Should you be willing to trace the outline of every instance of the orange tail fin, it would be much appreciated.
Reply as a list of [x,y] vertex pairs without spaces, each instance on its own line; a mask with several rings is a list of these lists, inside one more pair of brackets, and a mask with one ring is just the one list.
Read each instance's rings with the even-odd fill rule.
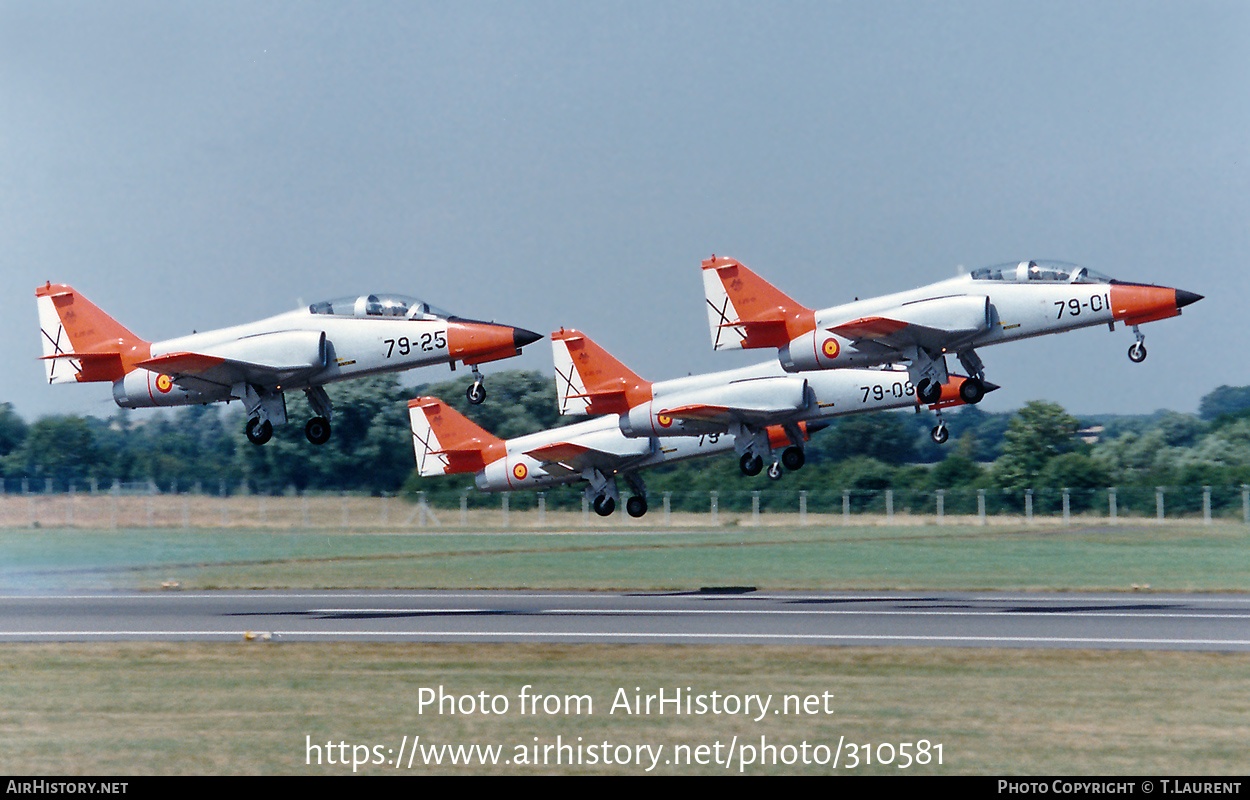
[[424,396],[408,401],[409,411],[417,469],[421,476],[477,472],[506,453],[504,441],[486,431],[437,398]]
[[43,355],[49,383],[101,381],[116,381],[150,356],[150,343],[138,337],[69,286],[49,283],[36,289]]
[[576,330],[562,329],[551,334],[560,414],[584,414],[595,415],[627,413],[631,408],[652,398],[651,383],[641,378],[587,336]]
[[733,259],[713,257],[702,262],[705,291],[712,342],[715,350],[784,347],[793,339],[816,328],[814,311],[803,306]]

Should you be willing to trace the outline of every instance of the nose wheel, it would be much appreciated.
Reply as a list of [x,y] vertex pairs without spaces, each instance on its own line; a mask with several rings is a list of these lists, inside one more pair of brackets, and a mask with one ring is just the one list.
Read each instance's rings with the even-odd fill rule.
[[486,394],[483,377],[475,364],[472,368],[474,378],[474,382],[466,391],[467,398],[470,404],[479,405],[484,402],[486,398]]
[[940,445],[946,442],[949,437],[949,432],[944,422],[939,422],[931,431],[931,437],[934,442]]
[[767,472],[768,477],[773,480],[778,480],[784,475],[780,462],[774,462],[769,465]]
[[1134,325],[1133,330],[1137,340],[1133,343],[1128,350],[1128,356],[1131,361],[1135,363],[1140,363],[1144,361],[1147,355],[1147,351],[1144,345],[1144,336],[1140,331],[1138,326]]

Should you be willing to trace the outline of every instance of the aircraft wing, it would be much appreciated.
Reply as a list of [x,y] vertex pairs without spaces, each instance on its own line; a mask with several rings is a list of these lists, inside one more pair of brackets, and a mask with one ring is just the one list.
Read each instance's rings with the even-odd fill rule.
[[630,462],[646,457],[651,453],[649,440],[626,440],[623,448],[596,447],[593,443],[584,443],[576,441],[560,441],[527,450],[524,454],[541,462],[548,473],[555,475],[563,473],[577,474],[588,468],[597,468],[609,473],[627,467]]
[[704,387],[656,399],[649,407],[631,411],[629,423],[638,428],[646,424],[638,415],[645,412],[656,415],[655,423],[666,429],[670,423],[665,418],[695,423],[695,427],[683,426],[690,430],[723,431],[735,424],[745,424],[756,427],[785,423],[807,408],[809,400],[806,379],[788,376],[738,381],[724,386]]
[[991,323],[989,297],[965,295],[927,299],[904,304],[877,314],[827,326],[826,330],[852,341],[870,341],[898,350],[919,346],[933,352],[940,352],[945,348],[957,345],[987,329]]
[[284,331],[243,338],[210,348],[203,352],[175,352],[154,356],[136,365],[142,368],[169,376],[179,385],[190,390],[201,391],[233,386],[241,381],[271,388],[298,378],[305,378],[324,368],[327,362],[325,333],[317,331]]

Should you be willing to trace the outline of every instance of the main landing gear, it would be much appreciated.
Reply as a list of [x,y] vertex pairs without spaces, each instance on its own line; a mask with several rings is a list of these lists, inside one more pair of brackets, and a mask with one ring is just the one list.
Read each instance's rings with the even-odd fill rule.
[[[591,504],[597,514],[604,517],[612,515],[616,509],[618,502],[618,493],[615,480],[604,476],[599,470],[595,470],[586,477],[590,484],[586,489],[587,495],[592,498]],[[648,504],[645,485],[641,477],[634,473],[626,473],[624,477],[633,493],[625,503],[625,510],[631,517],[638,518],[644,516],[648,509]]]
[[[802,448],[796,445],[790,445],[781,452],[780,458],[772,461],[767,468],[767,476],[773,480],[778,480],[784,475],[783,466],[786,470],[795,471],[801,468],[805,463],[805,454]],[[749,450],[740,457],[739,465],[741,473],[748,476],[755,476],[764,471],[764,458]]]
[[[250,416],[245,429],[248,440],[258,447],[269,442],[273,434],[275,421],[279,424],[286,423],[286,410],[283,392],[267,392],[263,394],[256,387],[248,386],[241,393]],[[325,444],[330,438],[332,428],[329,420],[332,413],[332,405],[323,387],[316,386],[305,389],[305,394],[316,415],[306,423],[304,433],[309,442],[315,445]]]

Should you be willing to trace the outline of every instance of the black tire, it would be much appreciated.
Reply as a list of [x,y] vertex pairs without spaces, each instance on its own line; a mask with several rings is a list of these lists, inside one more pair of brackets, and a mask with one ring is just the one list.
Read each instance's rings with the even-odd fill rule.
[[476,405],[482,404],[486,398],[486,393],[483,383],[475,382],[467,389],[466,393],[469,403]]
[[932,404],[938,402],[941,396],[941,385],[936,382],[925,377],[917,387],[917,396],[922,404]]
[[799,469],[805,465],[805,454],[803,448],[793,445],[783,450],[781,457],[782,464],[789,470],[794,471]]
[[945,425],[938,425],[933,428],[931,432],[931,437],[934,442],[940,445],[945,443],[949,437],[949,432]]
[[1139,342],[1135,342],[1128,350],[1128,356],[1131,361],[1135,363],[1140,363],[1144,361],[1147,355],[1147,351],[1143,344]]
[[767,472],[768,477],[772,480],[779,480],[784,474],[781,464],[778,462],[774,462],[769,465]]
[[326,443],[329,439],[331,435],[331,427],[329,421],[323,417],[318,416],[309,420],[305,427],[305,434],[307,439],[314,445],[321,445]]
[[267,420],[261,421],[259,417],[254,417],[248,420],[245,431],[248,439],[255,445],[260,446],[265,444],[271,439],[273,432],[273,428],[272,423]]
[[642,496],[631,496],[626,503],[626,510],[629,516],[636,518],[642,517],[648,511],[648,504],[646,498]]
[[984,385],[978,378],[967,378],[961,385],[959,391],[960,397],[966,404],[976,404],[984,397],[985,391]]
[[594,509],[598,515],[606,517],[611,515],[615,511],[616,503],[615,499],[609,496],[603,495],[595,498],[593,503]]
[[749,452],[741,456],[739,464],[741,472],[745,475],[750,476],[758,475],[763,469],[763,459]]

